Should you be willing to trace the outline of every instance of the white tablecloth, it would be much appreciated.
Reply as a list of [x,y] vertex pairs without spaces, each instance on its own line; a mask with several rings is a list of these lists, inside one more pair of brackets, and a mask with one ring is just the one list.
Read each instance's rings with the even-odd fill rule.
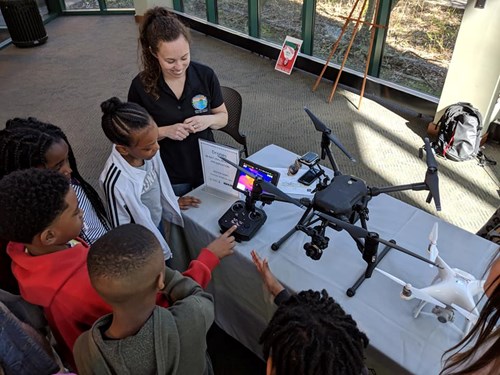
[[[409,373],[422,374],[435,374],[439,372],[442,353],[460,339],[460,335],[445,324],[439,323],[435,316],[421,316],[414,320],[412,313],[418,301],[405,301],[400,298],[401,287],[375,271],[371,279],[365,281],[352,299],[344,293],[365,270],[366,265],[352,240],[346,232],[327,231],[331,242],[319,261],[314,261],[305,255],[303,244],[310,240],[303,232],[297,232],[275,253],[270,246],[296,224],[303,211],[299,208],[283,202],[276,202],[264,208],[268,216],[267,221],[251,241],[238,244],[234,255],[223,259],[221,265],[214,271],[210,291],[215,294],[216,322],[227,332],[257,354],[262,355],[258,339],[275,309],[251,260],[250,250],[255,249],[261,256],[269,259],[270,268],[280,281],[293,291],[326,289],[358,323],[370,340],[370,355],[376,363],[383,362],[383,366],[399,373],[404,369]],[[439,234],[438,247],[443,258],[453,267],[459,268],[477,276],[482,276],[496,248],[494,244],[387,195],[372,198],[368,206],[370,210],[368,229],[377,232],[383,239],[393,239],[402,246],[425,257],[429,234],[434,223],[439,221]],[[200,207],[183,212],[191,258],[196,257],[198,251],[220,234],[217,221],[232,204],[236,198],[213,193],[201,187],[191,193],[202,200]],[[425,263],[392,249],[378,266],[417,287],[424,287],[431,283],[436,271]],[[297,155],[271,144],[249,158],[258,164],[271,168],[288,167],[295,159]],[[415,198],[425,200],[428,192],[414,192]],[[446,208],[446,192],[441,192],[444,210]],[[457,325],[462,326],[463,320],[457,316]],[[423,176],[426,168],[423,163],[421,167]]]

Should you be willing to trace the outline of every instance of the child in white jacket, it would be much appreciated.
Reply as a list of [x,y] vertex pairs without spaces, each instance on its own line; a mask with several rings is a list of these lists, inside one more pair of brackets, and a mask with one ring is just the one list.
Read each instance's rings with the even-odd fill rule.
[[114,144],[110,155],[100,176],[100,183],[106,197],[108,214],[113,227],[129,223],[134,223],[142,225],[152,231],[160,242],[166,260],[171,258],[172,254],[163,234],[163,219],[183,227],[183,221],[180,210],[198,206],[201,200],[190,196],[176,197],[158,152],[158,126],[144,108],[135,103],[121,102],[118,98],[114,97],[102,103],[101,108],[103,112],[102,121],[102,128],[108,139]]

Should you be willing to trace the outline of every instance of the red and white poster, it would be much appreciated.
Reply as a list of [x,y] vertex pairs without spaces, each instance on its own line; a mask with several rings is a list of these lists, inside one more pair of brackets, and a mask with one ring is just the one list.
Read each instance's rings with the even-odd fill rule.
[[287,36],[284,42],[280,53],[275,66],[275,69],[290,75],[301,47],[303,41],[299,39],[293,37]]

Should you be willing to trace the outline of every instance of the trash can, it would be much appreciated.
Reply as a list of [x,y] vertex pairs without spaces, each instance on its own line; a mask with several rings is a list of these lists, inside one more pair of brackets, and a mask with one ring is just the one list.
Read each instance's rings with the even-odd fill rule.
[[48,38],[44,25],[35,0],[0,0],[0,8],[11,37],[13,44],[19,47],[33,47],[45,43]]

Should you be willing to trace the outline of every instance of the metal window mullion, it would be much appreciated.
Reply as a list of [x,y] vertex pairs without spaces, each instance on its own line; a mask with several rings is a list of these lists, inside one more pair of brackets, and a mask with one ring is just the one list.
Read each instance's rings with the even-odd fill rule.
[[389,23],[390,15],[392,8],[393,0],[380,0],[379,5],[378,15],[375,21],[376,24],[386,26],[382,28],[376,28],[375,32],[375,36],[368,71],[368,75],[375,77],[379,77],[382,63],[383,54]]
[[256,38],[260,38],[260,24],[261,4],[261,0],[248,0],[248,25],[249,35]]
[[312,56],[313,52],[313,46],[314,34],[315,22],[316,4],[316,0],[304,0],[302,10],[302,38],[303,42],[301,50],[304,53]]
[[107,9],[107,7],[106,0],[98,0],[99,7],[100,11],[106,11]]
[[178,11],[179,12],[184,12],[184,5],[183,0],[173,0],[173,6],[174,10]]
[[217,0],[206,0],[206,5],[207,21],[216,24],[218,24],[218,4]]

